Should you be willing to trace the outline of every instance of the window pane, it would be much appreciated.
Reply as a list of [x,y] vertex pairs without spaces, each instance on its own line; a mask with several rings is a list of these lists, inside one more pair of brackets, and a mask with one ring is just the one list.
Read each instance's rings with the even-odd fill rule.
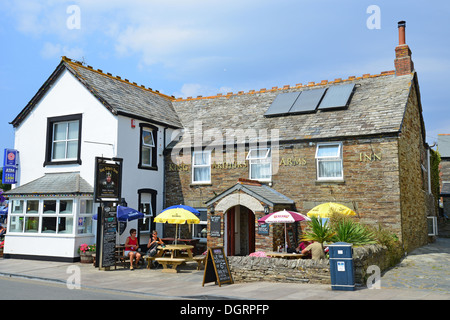
[[199,168],[194,168],[194,182],[209,182],[210,180],[210,167],[203,167]]
[[77,158],[78,152],[78,141],[69,141],[67,144],[67,157],[65,158]]
[[68,125],[68,139],[73,140],[73,139],[78,140],[78,131],[79,125],[78,121],[74,122],[69,122]]
[[73,218],[71,217],[59,217],[58,220],[58,233],[70,234],[73,233]]
[[154,147],[154,141],[152,132],[150,131],[143,130],[142,134],[142,138],[143,144],[150,147]]
[[322,178],[327,178],[342,177],[342,161],[320,161],[318,162],[319,168],[319,177]]
[[92,233],[92,218],[90,217],[80,217],[78,220],[77,226],[77,230],[78,234],[81,234]]
[[43,217],[42,228],[42,233],[56,233],[56,224],[57,218],[55,217]]
[[55,123],[54,126],[54,141],[62,140],[66,140],[67,127],[67,123]]
[[340,157],[339,152],[339,145],[319,145],[318,148],[317,157]]
[[142,165],[151,165],[151,148],[143,146],[142,148],[141,155],[142,159],[141,160]]
[[250,165],[251,166],[250,171],[251,169],[251,179],[270,179],[271,177],[271,165],[269,162],[262,160],[253,160]]
[[47,213],[56,213],[56,200],[44,200],[44,206],[43,210],[44,214]]
[[83,214],[92,214],[93,212],[93,202],[92,200],[88,200],[82,199],[84,200],[80,200],[80,213]]
[[39,200],[28,200],[27,202],[27,206],[26,213],[38,213],[39,211]]
[[25,218],[16,216],[12,216],[8,218],[12,221],[10,221],[10,232],[23,232],[23,223],[24,219]]
[[21,214],[23,213],[23,207],[24,205],[23,200],[13,200],[12,205],[13,205],[12,209],[12,213]]
[[36,233],[38,232],[39,218],[40,217],[26,217],[25,220],[25,232]]
[[65,159],[65,152],[66,142],[56,142],[54,143],[53,144],[53,155],[52,159]]
[[60,209],[59,213],[62,214],[72,214],[73,210],[73,200],[60,200]]
[[194,155],[194,165],[209,165],[210,163],[210,152],[195,152]]

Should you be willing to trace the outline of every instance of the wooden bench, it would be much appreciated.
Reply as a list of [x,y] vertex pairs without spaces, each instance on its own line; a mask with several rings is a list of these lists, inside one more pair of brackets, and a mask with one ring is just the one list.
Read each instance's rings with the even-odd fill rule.
[[118,266],[122,266],[125,268],[129,267],[129,263],[130,261],[129,257],[125,257],[124,254],[124,246],[116,246],[115,251],[115,264],[114,266],[116,271],[117,267]]
[[[155,259],[158,263],[162,264],[163,268],[162,272],[171,273],[176,273],[178,272],[177,267],[181,264],[186,261],[186,259],[180,258],[160,257],[159,258],[155,258]],[[172,266],[170,267],[172,268],[168,268],[168,265]]]
[[207,255],[198,255],[193,257],[193,261],[196,261],[198,265],[197,268],[197,270],[200,270],[200,268],[203,262],[203,266],[205,266],[206,256]]

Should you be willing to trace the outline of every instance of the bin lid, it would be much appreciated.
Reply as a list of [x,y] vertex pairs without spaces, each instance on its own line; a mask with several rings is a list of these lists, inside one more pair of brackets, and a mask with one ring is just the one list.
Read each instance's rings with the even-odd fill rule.
[[350,246],[350,247],[354,245],[352,243],[340,242],[336,242],[338,243],[334,243],[327,246],[329,247],[336,246]]

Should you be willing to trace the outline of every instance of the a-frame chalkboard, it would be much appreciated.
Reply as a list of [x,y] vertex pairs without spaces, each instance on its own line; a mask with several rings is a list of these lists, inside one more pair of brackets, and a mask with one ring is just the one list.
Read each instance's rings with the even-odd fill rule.
[[204,276],[202,286],[206,283],[215,282],[221,286],[221,284],[228,283],[232,284],[233,282],[227,259],[223,247],[210,247],[207,251],[206,263],[204,272]]

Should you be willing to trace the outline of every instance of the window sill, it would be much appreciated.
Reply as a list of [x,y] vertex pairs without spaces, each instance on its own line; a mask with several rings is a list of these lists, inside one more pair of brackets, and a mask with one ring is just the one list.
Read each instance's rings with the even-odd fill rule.
[[207,186],[212,186],[212,183],[210,182],[199,182],[195,183],[191,183],[190,186],[191,187]]
[[45,161],[43,165],[45,168],[45,166],[54,165],[67,165],[76,164],[81,165],[82,163],[81,159],[76,160],[60,161]]
[[315,183],[316,185],[321,184],[345,184],[345,180],[343,179],[332,179],[328,180],[315,180]]
[[159,170],[158,169],[158,167],[156,166],[144,166],[140,164],[139,163],[138,168],[141,169],[155,171]]

